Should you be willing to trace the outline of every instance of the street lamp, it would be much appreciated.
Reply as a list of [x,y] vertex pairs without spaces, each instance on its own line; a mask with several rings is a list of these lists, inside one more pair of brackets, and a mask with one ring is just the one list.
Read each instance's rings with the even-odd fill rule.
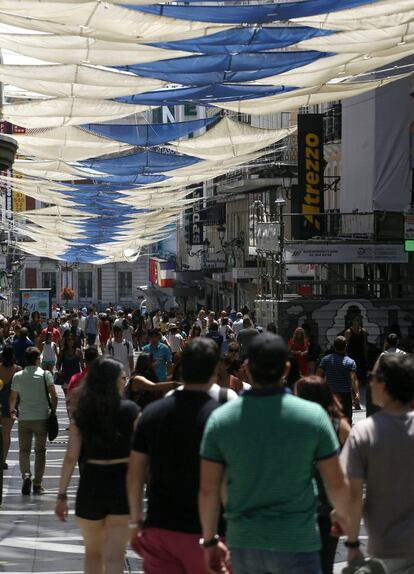
[[217,230],[219,238],[221,244],[223,244],[224,239],[226,230],[224,225],[221,223],[217,228]]
[[2,238],[3,237],[0,242],[1,253],[5,256],[8,252],[9,242],[5,237],[3,234]]
[[284,299],[285,278],[285,232],[284,209],[286,205],[286,201],[283,195],[283,193],[281,185],[278,189],[278,194],[275,202],[277,213],[277,222],[279,226],[279,243],[278,266],[278,281],[277,298],[279,302]]
[[268,296],[268,283],[270,287],[270,298],[275,298],[279,301],[284,299],[285,277],[285,233],[284,210],[286,203],[283,192],[283,187],[279,186],[277,190],[277,195],[274,203],[276,214],[276,219],[271,222],[271,215],[267,211],[264,205],[260,200],[256,200],[253,204],[253,208],[257,211],[256,236],[256,243],[257,265],[260,291],[259,296],[265,298]]

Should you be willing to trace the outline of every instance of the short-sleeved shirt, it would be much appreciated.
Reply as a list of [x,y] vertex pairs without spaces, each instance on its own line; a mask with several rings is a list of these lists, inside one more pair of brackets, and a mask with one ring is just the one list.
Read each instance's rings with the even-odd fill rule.
[[391,414],[382,410],[354,426],[345,445],[340,458],[345,474],[350,478],[363,480],[366,485],[366,496],[364,506],[364,520],[369,536],[368,550],[371,555],[380,558],[414,558],[414,456],[414,411],[401,415]]
[[19,420],[44,420],[48,418],[49,408],[45,388],[45,379],[47,385],[53,385],[53,376],[49,371],[45,371],[39,367],[35,366],[29,366],[21,371],[14,374],[12,381],[12,390],[18,393],[20,398],[19,407]]
[[316,523],[316,488],[313,478],[314,462],[337,455],[339,445],[332,424],[325,411],[319,405],[283,392],[279,387],[259,391],[254,389],[246,392],[236,400],[227,403],[212,414],[207,423],[201,447],[201,457],[225,465],[227,478],[228,500],[225,516],[227,520],[227,537],[230,547],[263,549],[280,552],[296,552],[317,551],[320,547],[319,533]]
[[150,481],[148,492],[148,509],[145,526],[183,532],[201,534],[198,510],[199,470],[199,450],[203,432],[207,419],[220,404],[205,392],[191,391],[185,390],[175,391],[172,395],[147,406],[139,419],[132,447],[135,451],[148,455],[150,467],[149,471]]
[[319,367],[325,372],[326,380],[333,393],[351,393],[352,387],[350,372],[356,372],[357,367],[355,361],[345,354],[333,353],[322,358]]
[[41,331],[41,335],[43,339],[46,339],[46,336],[50,333],[52,336],[52,341],[57,344],[59,343],[60,339],[60,331],[52,326],[52,329],[46,328]]
[[134,424],[139,412],[139,408],[132,400],[121,399],[119,411],[115,419],[114,428],[114,435],[116,438],[112,444],[100,447],[90,444],[87,436],[82,436],[82,443],[83,449],[82,453],[85,459],[91,459],[106,460],[126,458],[130,454]]
[[88,315],[85,320],[85,330],[87,334],[97,334],[98,317],[95,315]]
[[167,364],[172,363],[172,356],[171,351],[168,346],[162,343],[158,343],[157,347],[154,347],[150,344],[144,346],[143,349],[144,352],[152,354],[154,362],[154,370],[157,377],[160,382],[167,381]]
[[67,390],[67,397],[71,397],[70,396],[75,389],[80,386],[80,385],[86,376],[88,371],[89,370],[85,369],[83,371],[76,373],[70,378]]
[[133,348],[132,344],[124,339],[122,342],[118,342],[112,339],[106,344],[106,352],[111,356],[117,359],[122,362],[127,377],[131,376],[131,372],[129,362],[129,358],[133,356]]
[[26,362],[25,356],[25,352],[27,348],[35,346],[34,342],[30,339],[28,337],[24,338],[18,337],[14,337],[12,344],[15,354],[17,364],[23,367],[25,366]]

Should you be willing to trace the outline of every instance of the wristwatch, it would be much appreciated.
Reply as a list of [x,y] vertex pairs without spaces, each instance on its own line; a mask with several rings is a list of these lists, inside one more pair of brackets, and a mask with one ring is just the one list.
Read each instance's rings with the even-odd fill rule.
[[208,548],[213,547],[217,545],[219,541],[220,536],[216,534],[213,538],[207,540],[203,538],[200,538],[199,543],[203,548]]
[[344,544],[346,548],[351,549],[355,549],[360,547],[360,541],[361,540],[357,539],[354,541],[350,541],[348,540],[344,541]]

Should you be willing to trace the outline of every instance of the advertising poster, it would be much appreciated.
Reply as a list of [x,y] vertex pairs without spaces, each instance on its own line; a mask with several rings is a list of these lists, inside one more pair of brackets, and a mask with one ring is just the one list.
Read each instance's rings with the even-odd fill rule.
[[323,217],[317,217],[324,212],[324,180],[323,115],[319,114],[298,114],[298,187],[292,195],[292,209],[302,216],[294,218],[294,224],[293,235],[295,239],[308,239],[323,234]]
[[20,289],[20,305],[23,312],[27,310],[30,314],[34,311],[38,311],[40,314],[42,323],[46,323],[51,316],[51,289],[32,289],[29,288],[25,289]]

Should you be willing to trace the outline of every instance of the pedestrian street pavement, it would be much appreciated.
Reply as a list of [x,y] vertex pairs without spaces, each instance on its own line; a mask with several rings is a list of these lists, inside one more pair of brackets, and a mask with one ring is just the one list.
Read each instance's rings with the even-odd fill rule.
[[[65,428],[69,425],[62,393],[59,389],[59,401],[58,412],[60,428],[58,439],[47,445],[47,465],[43,484],[47,492],[40,496],[22,496],[21,491],[22,482],[19,470],[17,429],[18,423],[14,425],[11,448],[8,457],[9,470],[5,471],[3,501],[0,507],[0,574],[50,573],[63,574],[83,574],[83,544],[81,536],[74,519],[74,505],[79,472],[74,472],[68,492],[70,512],[67,522],[61,523],[54,514],[54,506],[58,489],[61,466],[66,449],[68,434]],[[134,552],[128,551],[124,571],[133,574],[142,574],[141,561]]]
[[[25,574],[30,573],[81,574],[83,570],[83,545],[81,536],[74,519],[73,511],[79,473],[75,471],[67,494],[71,511],[66,523],[59,522],[54,514],[54,506],[57,493],[61,467],[67,443],[67,431],[68,421],[62,393],[59,389],[60,397],[58,411],[60,426],[59,436],[54,442],[47,445],[47,462],[44,483],[47,493],[40,496],[22,496],[21,491],[21,479],[18,462],[17,422],[14,426],[11,447],[8,457],[9,470],[5,471],[3,501],[0,507],[0,574]],[[128,549],[124,572],[135,574],[143,574],[142,562],[133,551]],[[334,573],[339,574],[345,565],[346,554],[341,541],[338,547],[337,562]],[[355,421],[365,417],[365,411],[355,412]]]

